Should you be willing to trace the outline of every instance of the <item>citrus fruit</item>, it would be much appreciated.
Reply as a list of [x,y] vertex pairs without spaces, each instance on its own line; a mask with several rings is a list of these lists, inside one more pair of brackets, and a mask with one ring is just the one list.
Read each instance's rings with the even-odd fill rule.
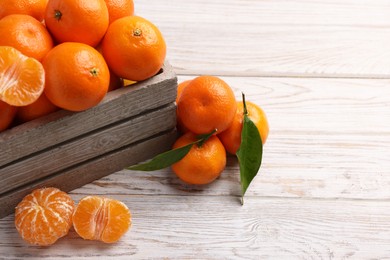
[[[226,165],[226,153],[225,149],[217,136],[213,135],[199,147],[196,143],[192,147],[186,156],[178,162],[172,165],[173,171],[184,183],[201,185],[210,183],[220,176]],[[173,146],[173,149],[179,148],[197,140],[196,137],[192,132],[187,132],[176,141]]]
[[1,0],[0,3],[1,8],[0,9],[0,19],[8,15],[15,14],[24,14],[29,15],[33,17],[39,21],[41,21],[44,19],[44,15],[47,3],[48,0],[25,0],[21,1],[15,0]]
[[69,230],[72,225],[72,216],[74,208],[74,202],[68,194],[56,188],[50,187],[35,190],[31,193],[24,197],[22,201],[17,206],[15,212],[15,225],[18,232],[25,241],[31,244],[45,246],[53,244],[60,238],[68,234]]
[[177,106],[177,113],[179,120],[181,120],[184,126],[192,132],[198,134],[205,134],[217,129],[217,133],[220,133],[229,127],[233,119],[236,112],[237,106],[236,100],[233,92],[229,85],[219,78],[212,76],[199,76],[192,80],[182,91]]
[[43,58],[53,46],[53,42],[51,37],[44,25],[37,20],[32,17],[28,15],[16,14],[12,15],[8,15],[0,20],[0,35],[3,35],[0,38],[0,46],[10,46],[15,48],[27,56],[32,57],[40,61],[43,59]]
[[36,101],[44,90],[45,82],[45,72],[41,63],[35,59],[25,56],[19,51],[12,47],[6,46],[0,46],[0,100],[14,106],[23,106],[28,105]]
[[124,86],[124,80],[117,76],[110,70],[109,69],[110,75],[110,81],[108,89],[108,91],[112,91],[116,89],[120,88]]
[[95,47],[101,40],[107,30],[109,19],[107,6],[103,0],[49,0],[45,14],[45,22],[48,29],[53,36],[59,43],[68,42],[78,42],[87,44]]
[[119,77],[134,81],[141,81],[153,76],[161,69],[166,55],[166,45],[162,35],[156,26],[144,18],[137,16],[128,16],[119,19],[110,24],[106,34],[103,39],[102,43],[103,55],[106,60],[109,67]]
[[127,231],[131,225],[131,215],[127,206],[123,203],[117,200],[96,196],[87,196],[79,201],[73,215],[73,223],[75,231],[84,239],[91,240],[98,240],[107,243],[113,243],[119,240]]
[[[237,102],[238,105],[236,114],[230,127],[218,135],[221,141],[228,152],[235,155],[240,146],[241,142],[241,135],[243,124],[243,115],[244,111],[242,102]],[[263,110],[258,106],[250,101],[246,101],[248,116],[251,120],[256,126],[260,134],[263,143],[264,145],[268,136],[269,128],[268,122],[265,114]]]
[[85,44],[71,42],[67,42],[56,46],[49,52],[43,61],[43,65],[46,72],[46,78],[45,93],[48,99],[55,105],[66,110],[77,111],[85,110],[98,104],[104,97],[107,93],[110,79],[109,70],[102,55],[95,49]]
[[[176,104],[177,104],[180,97],[183,89],[189,84],[191,80],[187,80],[185,81],[184,81],[179,84],[178,85],[177,89]],[[177,128],[179,132],[184,133],[188,132],[189,131],[183,124],[180,118],[181,117],[176,116],[177,120]]]
[[44,93],[42,93],[40,97],[33,103],[29,105],[25,106],[19,107],[17,112],[16,115],[17,118],[21,123],[33,120],[42,116],[47,115],[58,110],[59,108],[50,102]]
[[17,111],[16,107],[14,107],[0,100],[0,132],[8,128],[12,122],[14,118]]
[[109,17],[109,22],[110,24],[114,21],[118,19],[126,16],[130,16],[134,14],[134,5],[133,0],[105,0],[108,9]]

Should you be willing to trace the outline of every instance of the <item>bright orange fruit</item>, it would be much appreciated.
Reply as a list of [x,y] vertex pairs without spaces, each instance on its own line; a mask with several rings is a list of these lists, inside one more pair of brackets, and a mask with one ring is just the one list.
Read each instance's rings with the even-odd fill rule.
[[103,39],[102,43],[103,55],[110,69],[117,75],[122,78],[134,81],[142,81],[155,75],[161,68],[165,59],[166,53],[166,45],[162,35],[158,28],[148,20],[138,16],[128,16],[119,19],[110,24],[106,34]]
[[46,7],[48,0],[22,0],[24,1],[16,0],[1,0],[0,3],[1,8],[0,9],[0,19],[8,15],[15,14],[25,14],[33,17],[39,21],[43,21]]
[[53,244],[60,238],[68,234],[69,230],[72,225],[72,216],[74,208],[74,202],[69,195],[56,188],[51,187],[34,190],[31,194],[29,194],[17,205],[15,213],[15,226],[22,238],[27,242],[31,244],[45,246]]
[[117,241],[127,232],[131,225],[131,215],[127,206],[123,203],[117,200],[96,196],[87,196],[79,201],[73,215],[73,223],[75,231],[84,239],[91,240],[99,240],[108,243],[113,243]]
[[71,42],[67,42],[56,46],[49,52],[43,61],[43,65],[46,72],[46,78],[45,93],[48,99],[55,105],[66,110],[77,111],[85,110],[98,104],[104,97],[108,90],[110,78],[109,70],[103,56],[95,49],[85,44]]
[[[189,184],[195,184],[199,185],[211,183],[213,181],[222,173],[226,165],[226,153],[225,149],[217,136],[213,135],[200,147],[196,144],[194,145],[186,156],[178,162],[172,165],[173,172],[183,181]],[[173,148],[174,149],[182,147],[192,142],[196,141],[196,137],[192,132],[188,132],[182,136],[174,143]]]
[[21,123],[33,120],[59,110],[59,108],[50,102],[44,93],[42,93],[38,100],[31,104],[26,106],[19,107],[17,113],[16,117]]
[[[230,127],[218,135],[221,141],[228,152],[232,154],[236,154],[240,146],[241,142],[241,135],[243,124],[243,102],[237,102],[238,106],[236,114]],[[267,118],[263,110],[258,106],[250,101],[246,101],[248,116],[256,126],[260,134],[263,145],[266,141],[268,136],[269,131],[269,127]]]
[[12,47],[6,46],[0,46],[0,100],[1,100],[13,106],[23,106],[28,105],[36,101],[43,92],[45,84],[45,72],[41,63],[34,58],[30,58],[24,55],[19,51]]
[[106,31],[109,23],[108,9],[104,0],[49,0],[45,14],[45,23],[48,29],[53,36],[59,43],[68,42],[78,42],[87,44],[91,46],[96,46],[100,42]]
[[126,16],[130,16],[134,14],[134,5],[133,0],[105,0],[108,9],[109,17],[109,22],[110,24],[114,21],[118,19]]
[[[179,84],[178,85],[177,89],[176,104],[177,104],[183,90],[190,82],[192,80],[188,80],[184,81]],[[181,119],[177,114],[177,128],[179,132],[184,133],[188,132],[189,131],[184,125],[181,120]]]
[[37,20],[32,17],[28,15],[15,14],[4,17],[0,21],[0,46],[10,46],[15,48],[21,52],[25,55],[36,59],[41,61],[46,54],[53,48],[53,42],[51,37],[49,33],[46,29],[44,25]]
[[237,109],[237,105],[234,93],[228,84],[218,77],[210,76],[199,76],[191,81],[182,91],[177,104],[177,114],[184,126],[192,132],[198,134],[205,134],[217,129],[217,134],[228,128],[232,122]]
[[10,105],[0,100],[0,132],[8,128],[11,124],[14,118],[17,111],[17,108]]

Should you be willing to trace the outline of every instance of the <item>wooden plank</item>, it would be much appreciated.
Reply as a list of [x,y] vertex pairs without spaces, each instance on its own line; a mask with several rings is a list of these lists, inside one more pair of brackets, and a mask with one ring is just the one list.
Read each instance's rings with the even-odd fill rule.
[[45,117],[21,125],[0,133],[0,144],[2,155],[0,158],[0,168],[4,165],[34,153],[51,147],[73,138],[113,123],[139,114],[145,111],[156,108],[174,101],[176,97],[176,85],[177,79],[175,74],[169,64],[165,64],[163,68],[163,72],[149,79],[126,88],[122,88],[108,93],[104,100],[98,105],[85,111],[77,113],[66,111],[59,111]]
[[[55,174],[28,184],[20,188],[7,193],[0,195],[0,219],[5,216],[14,212],[14,208],[22,199],[26,195],[36,188],[53,186],[65,191],[69,191],[73,190],[100,178],[120,170],[126,167],[150,158],[160,153],[169,149],[172,145],[177,136],[175,131],[171,130],[156,135],[146,140],[120,147],[119,149],[115,150],[65,169]],[[131,174],[129,174],[125,179],[131,179]]]
[[[248,99],[258,104],[266,111],[270,126],[270,134],[264,149],[263,166],[248,191],[249,196],[274,197],[324,198],[375,199],[390,199],[390,122],[390,80],[332,79],[261,78],[223,77],[234,89],[235,95],[239,98],[243,90]],[[239,176],[239,168],[235,159],[229,158],[227,168],[218,180],[210,185],[197,187],[185,185],[177,179],[170,169],[149,173],[135,172],[132,182],[124,185],[120,180],[129,173],[124,171],[99,180],[98,185],[106,186],[107,192],[123,191],[134,195],[152,194],[171,195],[188,195],[192,192],[206,196],[226,195],[238,197],[240,193]],[[179,77],[179,83],[191,77]]]
[[[23,185],[45,177],[82,162],[128,145],[162,132],[174,128],[176,124],[176,105],[173,103],[167,106],[161,107],[148,113],[143,114],[139,116],[123,120],[104,128],[70,140],[59,145],[24,158],[14,163],[4,166],[0,170],[0,176],[3,181],[0,185],[0,194],[10,191],[18,187]],[[150,151],[144,151],[147,155]]]
[[[250,198],[245,206],[241,207],[234,198],[227,196],[135,196],[131,196],[119,192],[109,197],[121,200],[131,209],[133,220],[133,226],[118,243],[111,245],[91,241],[83,240],[72,230],[69,235],[50,247],[34,247],[26,245],[14,230],[12,214],[0,222],[2,243],[8,246],[0,248],[0,253],[4,259],[23,258],[52,258],[93,259],[99,257],[121,259],[133,258],[138,259],[311,259],[387,259],[390,254],[390,216],[382,213],[390,211],[390,202],[377,201],[373,202],[349,200],[330,201],[326,200],[282,199]],[[78,201],[90,185],[84,188],[79,190],[80,195],[70,194]],[[105,187],[95,189],[95,194],[105,195]]]
[[159,0],[143,1],[135,0],[136,13],[150,19],[158,25],[165,37],[169,47],[168,57],[178,74],[197,75],[201,74],[243,76],[288,76],[333,77],[373,77],[390,78],[390,38],[390,3],[386,0],[366,0],[326,1],[287,0],[267,1],[250,0],[244,1],[230,0],[200,1],[188,1],[172,0],[167,3]]

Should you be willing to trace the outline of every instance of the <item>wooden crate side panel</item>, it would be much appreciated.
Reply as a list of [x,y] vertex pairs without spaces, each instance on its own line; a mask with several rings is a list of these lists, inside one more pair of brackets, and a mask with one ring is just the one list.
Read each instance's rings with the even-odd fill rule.
[[[96,158],[84,163],[70,168],[62,172],[57,174],[24,186],[16,190],[7,193],[0,196],[0,219],[14,212],[14,208],[22,199],[26,195],[36,188],[47,187],[56,187],[67,192],[80,187],[93,181],[118,171],[126,167],[148,159],[160,153],[170,149],[177,136],[176,131],[168,131],[142,142],[127,146],[100,157]],[[131,178],[131,171],[128,177]]]
[[177,78],[169,65],[164,65],[163,72],[149,79],[131,86],[122,88],[108,93],[104,100],[98,105],[85,111],[76,113],[62,110],[41,118],[34,120],[0,133],[0,147],[1,151],[0,162],[0,168],[6,164],[52,146],[102,127],[124,119],[161,106],[172,102],[176,99]]
[[0,177],[3,181],[0,184],[0,194],[1,194],[41,178],[48,176],[71,166],[101,155],[119,148],[149,137],[175,127],[176,123],[176,105],[173,103],[169,105],[139,116],[118,123],[93,133],[76,138],[55,147],[49,150],[45,150],[41,153],[26,157],[24,159],[0,169]]

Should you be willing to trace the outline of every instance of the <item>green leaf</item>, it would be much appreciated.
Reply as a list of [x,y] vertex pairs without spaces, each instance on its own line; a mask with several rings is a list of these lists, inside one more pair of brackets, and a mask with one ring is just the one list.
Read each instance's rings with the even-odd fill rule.
[[165,152],[158,155],[151,160],[145,163],[139,164],[132,166],[128,167],[127,169],[131,170],[146,171],[152,171],[162,169],[168,167],[184,158],[190,150],[194,143],[193,143],[188,144],[188,145]]
[[245,97],[243,93],[244,113],[243,126],[241,136],[241,144],[239,149],[236,154],[239,162],[240,170],[240,178],[241,182],[242,194],[241,203],[244,204],[243,199],[247,189],[254,178],[257,174],[260,168],[262,159],[263,147],[261,137],[259,132],[255,124],[251,120],[248,116],[246,106]]
[[205,134],[197,136],[197,140],[182,147],[171,150],[160,154],[155,157],[149,161],[144,163],[128,167],[127,169],[131,170],[146,171],[152,171],[162,169],[168,167],[184,158],[190,150],[195,143],[200,146],[216,132],[214,129],[211,133]]

